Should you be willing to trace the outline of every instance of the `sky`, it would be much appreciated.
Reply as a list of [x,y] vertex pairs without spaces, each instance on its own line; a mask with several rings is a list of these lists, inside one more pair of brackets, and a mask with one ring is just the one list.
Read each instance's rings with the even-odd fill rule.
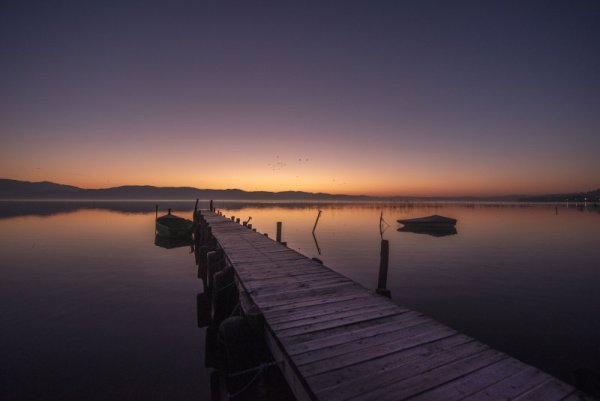
[[599,151],[600,139],[600,4],[597,0],[531,1],[251,1],[110,1],[19,1],[3,1],[0,8],[0,177],[32,181],[45,180],[89,188],[108,187],[129,184],[278,191],[289,190],[372,195],[488,195],[552,193],[600,189]]

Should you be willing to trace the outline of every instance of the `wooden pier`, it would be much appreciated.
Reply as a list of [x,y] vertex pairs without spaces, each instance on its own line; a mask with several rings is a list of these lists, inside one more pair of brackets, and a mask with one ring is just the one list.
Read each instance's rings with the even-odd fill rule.
[[[263,316],[265,341],[297,400],[379,400],[531,400],[549,401],[570,400],[593,400],[590,396],[551,376],[412,310],[402,307],[278,242],[211,211],[201,211],[198,233],[206,243],[212,241],[211,247],[220,249],[227,265],[232,268],[242,306],[246,311],[252,308]],[[197,251],[197,258],[207,257],[205,248],[203,253]]]

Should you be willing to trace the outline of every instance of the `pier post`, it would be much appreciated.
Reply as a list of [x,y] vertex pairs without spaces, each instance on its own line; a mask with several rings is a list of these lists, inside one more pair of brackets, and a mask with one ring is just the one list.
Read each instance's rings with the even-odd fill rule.
[[277,227],[276,240],[277,242],[281,242],[282,240],[282,222],[277,222]]
[[212,251],[207,252],[206,257],[207,284],[210,291],[214,288],[214,275],[218,272],[222,270],[224,266],[223,254],[222,250],[218,250]]
[[238,301],[238,293],[234,281],[234,273],[232,267],[225,267],[224,269],[214,274],[213,279],[214,286],[212,293],[212,314],[213,322],[219,324],[231,314]]
[[391,298],[391,292],[387,288],[387,279],[389,260],[389,240],[382,240],[381,242],[380,265],[379,269],[378,282],[378,286],[375,293]]

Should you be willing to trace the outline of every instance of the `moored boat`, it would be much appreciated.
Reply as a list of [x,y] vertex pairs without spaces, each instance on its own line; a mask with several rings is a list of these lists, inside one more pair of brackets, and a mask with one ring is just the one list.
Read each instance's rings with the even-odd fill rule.
[[432,228],[437,228],[454,227],[458,221],[455,219],[438,215],[433,215],[425,217],[417,218],[396,220],[400,223],[407,227]]
[[187,219],[171,214],[171,209],[168,209],[168,214],[160,217],[156,216],[155,230],[155,234],[160,237],[173,238],[187,238],[191,236],[193,227],[193,222]]

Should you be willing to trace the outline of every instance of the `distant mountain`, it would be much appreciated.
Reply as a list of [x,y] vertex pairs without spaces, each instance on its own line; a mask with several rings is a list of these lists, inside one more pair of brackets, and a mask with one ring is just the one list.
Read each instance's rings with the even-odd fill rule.
[[7,179],[0,179],[0,198],[16,198],[23,197],[30,198],[41,197],[46,198],[70,196],[77,196],[83,189],[73,186],[58,184],[46,181],[40,182],[30,182]]
[[61,199],[84,200],[181,200],[200,199],[256,201],[260,200],[277,201],[363,201],[370,200],[393,201],[504,201],[550,202],[567,200],[574,201],[583,201],[586,197],[589,201],[596,202],[600,201],[600,189],[584,193],[531,196],[462,197],[377,197],[362,195],[353,195],[318,193],[295,191],[272,192],[264,191],[246,191],[239,189],[216,190],[212,189],[201,189],[190,187],[121,186],[101,189],[85,189],[73,186],[58,184],[50,182],[30,182],[7,179],[0,179],[0,199]]
[[215,190],[211,189],[201,189],[190,187],[124,186],[100,189],[85,189],[73,186],[64,185],[48,182],[30,182],[7,179],[0,179],[0,199],[95,199],[100,200],[105,199],[204,199],[227,200],[367,200],[372,198],[367,196],[341,195],[322,193],[314,193],[295,191],[274,192],[260,191],[246,191],[238,189]]

